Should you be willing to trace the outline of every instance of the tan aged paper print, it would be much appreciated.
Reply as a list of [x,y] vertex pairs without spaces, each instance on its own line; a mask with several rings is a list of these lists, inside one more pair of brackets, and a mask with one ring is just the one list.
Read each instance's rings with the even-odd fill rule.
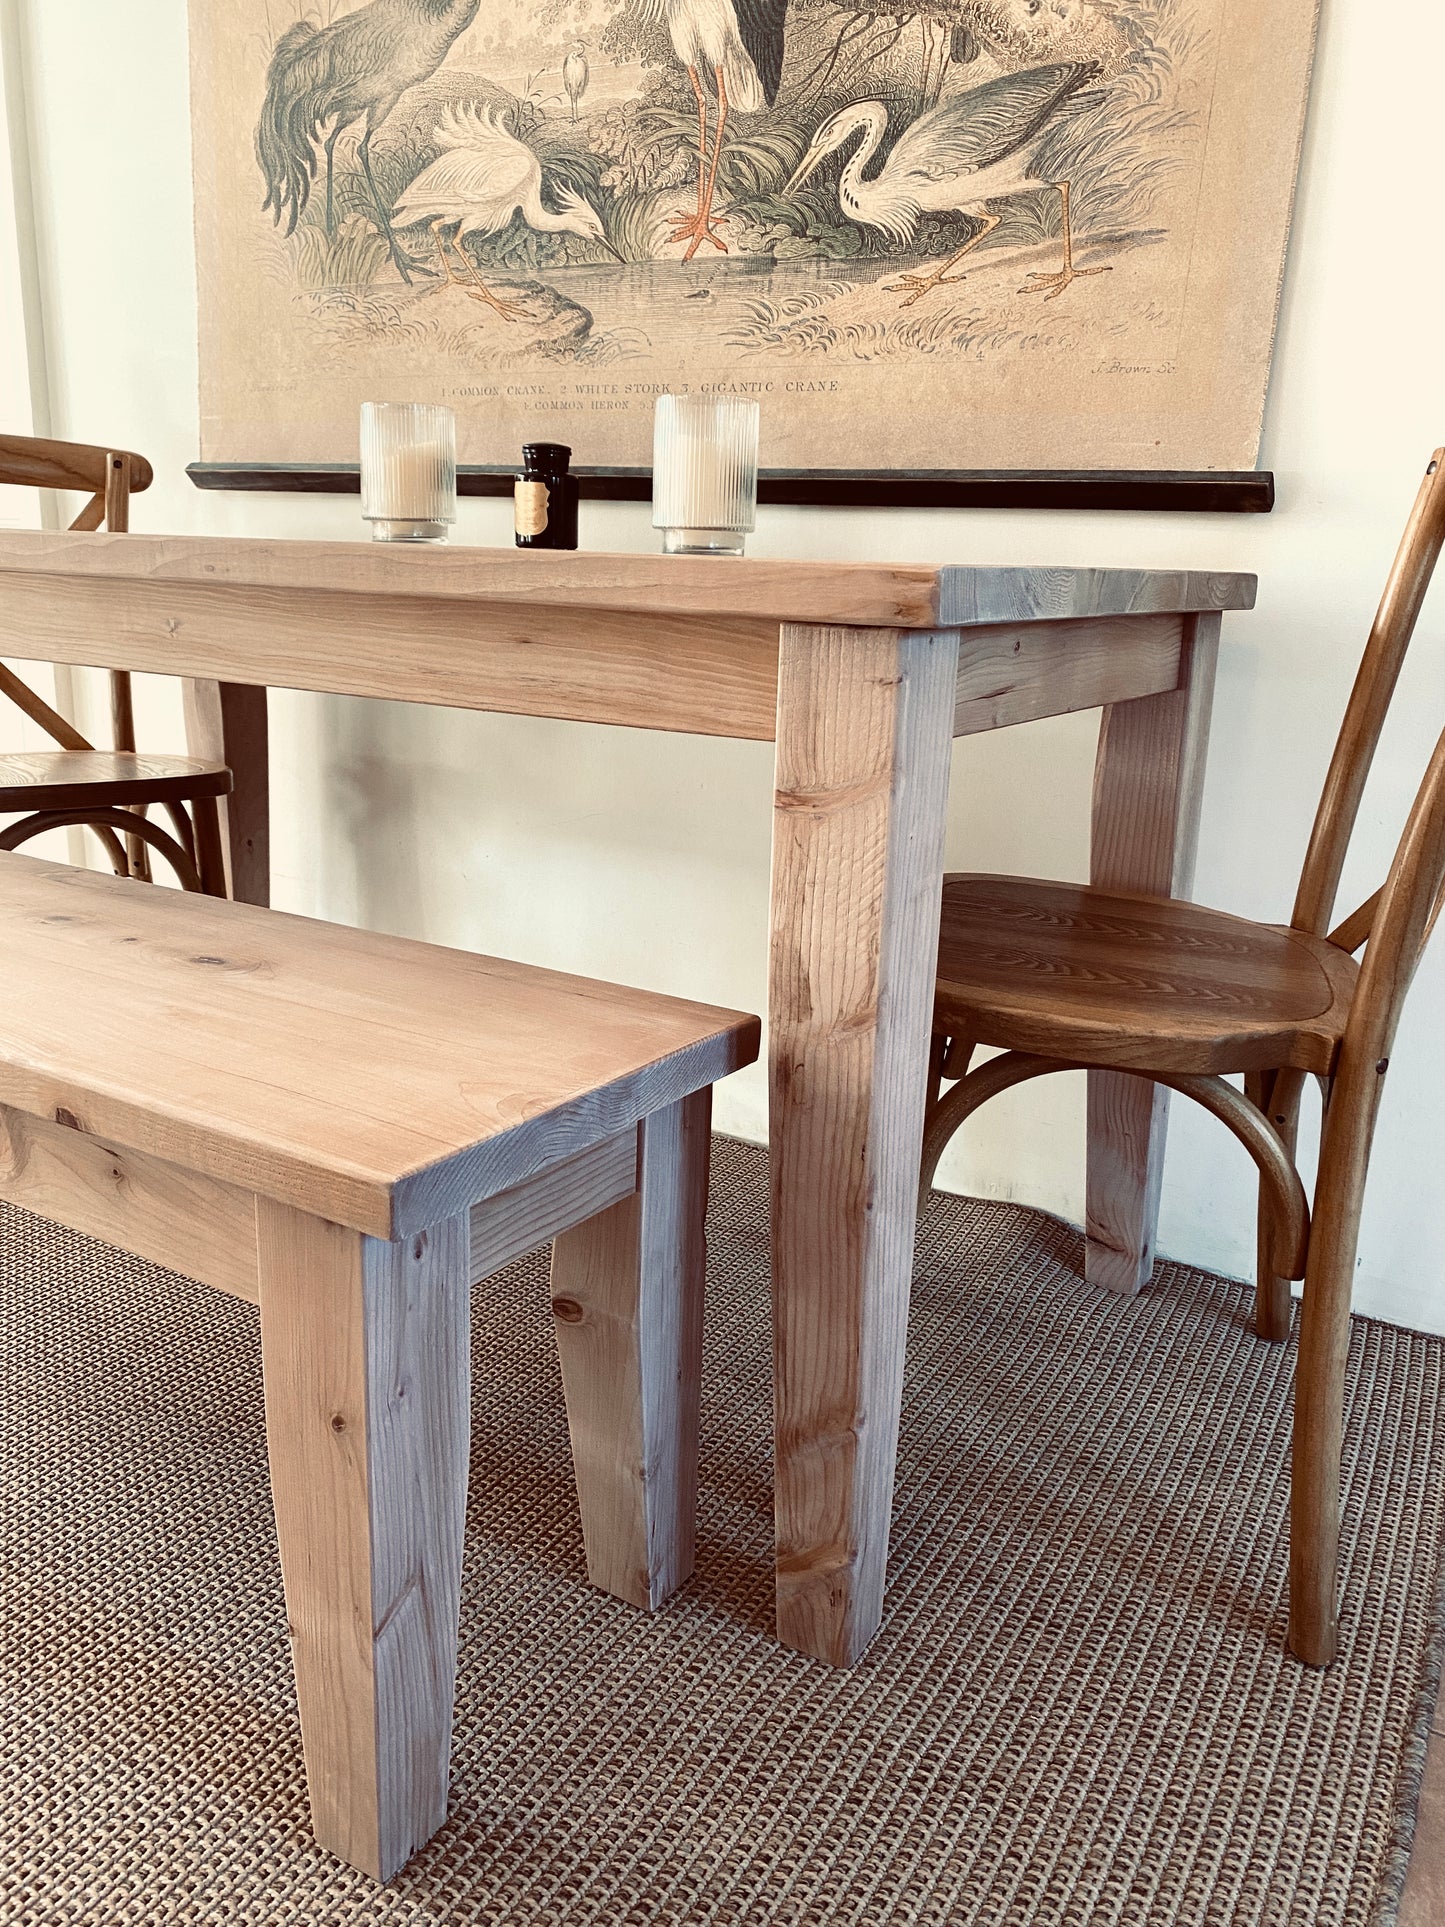
[[1249,468],[1256,457],[1308,86],[1317,0],[899,0],[568,0],[191,0],[204,460],[245,463],[354,461],[361,400],[440,400],[458,409],[463,461],[509,465],[526,437],[570,441],[579,465],[647,466],[655,393],[716,390],[761,398],[764,466],[797,469]]

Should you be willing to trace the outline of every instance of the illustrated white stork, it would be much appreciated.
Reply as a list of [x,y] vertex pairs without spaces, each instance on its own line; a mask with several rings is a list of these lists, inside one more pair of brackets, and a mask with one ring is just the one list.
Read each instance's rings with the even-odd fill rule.
[[[491,106],[452,109],[439,125],[435,136],[444,151],[409,184],[393,210],[393,224],[400,231],[426,224],[431,230],[445,279],[486,303],[507,321],[524,318],[525,310],[500,298],[484,281],[460,243],[469,234],[491,235],[505,230],[518,210],[529,227],[540,233],[570,233],[596,241],[620,260],[594,207],[564,184],[553,186],[561,211],[553,212],[542,200],[543,171],[537,154],[503,125]],[[451,253],[459,257],[468,277],[461,281],[452,266]]]
[[576,124],[578,117],[578,105],[590,82],[590,68],[586,56],[584,43],[579,40],[573,46],[564,59],[562,70],[563,86],[571,105],[571,121]]
[[[788,0],[648,0],[655,18],[665,18],[677,58],[686,67],[697,102],[699,121],[699,166],[697,212],[676,215],[671,241],[689,240],[683,260],[691,260],[704,240],[725,254],[728,246],[717,232],[712,211],[723,141],[730,111],[754,113],[776,101],[782,73]],[[717,99],[716,127],[709,152],[708,99],[702,77],[705,72],[715,88]]]
[[1035,137],[1062,103],[1099,75],[1094,63],[1059,63],[1001,76],[968,92],[951,96],[913,122],[900,136],[878,173],[869,179],[863,172],[880,148],[890,121],[882,101],[862,101],[839,110],[817,131],[784,192],[796,192],[826,156],[842,148],[860,130],[864,137],[843,168],[837,194],[843,215],[905,244],[915,238],[924,212],[955,212],[971,216],[979,225],[963,247],[928,275],[904,275],[884,288],[907,296],[901,306],[912,306],[934,288],[967,278],[953,271],[1001,222],[987,204],[1050,186],[1061,194],[1064,261],[1059,273],[1030,273],[1023,291],[1055,299],[1078,277],[1109,272],[1107,267],[1076,268],[1073,261],[1069,180],[1042,181],[1029,173],[1029,152]]

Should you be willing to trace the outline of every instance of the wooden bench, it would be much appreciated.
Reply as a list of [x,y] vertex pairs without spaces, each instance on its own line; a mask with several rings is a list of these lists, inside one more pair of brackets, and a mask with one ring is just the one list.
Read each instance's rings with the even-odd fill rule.
[[445,1819],[469,1445],[469,1283],[551,1238],[555,1314],[589,1573],[594,1583],[640,1606],[656,1606],[690,1574],[693,1556],[698,1392],[711,1084],[758,1055],[757,1019],[526,966],[117,880],[19,856],[0,856],[5,995],[0,1012],[0,1197],[260,1305],[268,1447],[314,1827],[321,1843],[381,1880],[393,1875]]

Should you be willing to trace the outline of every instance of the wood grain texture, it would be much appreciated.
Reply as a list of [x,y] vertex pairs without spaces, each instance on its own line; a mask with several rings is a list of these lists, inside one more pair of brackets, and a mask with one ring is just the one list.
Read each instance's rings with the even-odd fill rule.
[[269,726],[266,688],[185,678],[183,696],[187,746],[192,757],[230,768],[233,784],[220,809],[227,894],[240,901],[264,907],[270,904]]
[[253,1303],[258,1302],[254,1196],[239,1188],[129,1149],[109,1144],[52,1121],[0,1105],[0,1198],[130,1252],[148,1261]]
[[941,623],[963,625],[1110,616],[1212,612],[1253,608],[1258,579],[1248,574],[1029,567],[949,567],[940,570],[938,613]]
[[97,791],[104,790],[102,801],[114,803],[185,801],[199,795],[220,796],[231,787],[228,769],[187,758],[89,750],[0,754],[0,811],[77,807],[97,799]]
[[5,574],[0,568],[0,649],[13,656],[89,664],[123,662],[151,672],[194,679],[206,670],[233,685],[274,686],[474,709],[761,740],[773,735],[776,700],[777,624],[725,612],[695,619],[659,610],[641,622],[636,614],[553,606],[383,592],[318,591],[306,585],[285,590],[241,586]]
[[1051,618],[1187,612],[1252,607],[1256,578],[1240,574],[1099,569],[990,568],[473,549],[452,545],[422,552],[386,544],[262,540],[231,537],[138,537],[81,545],[68,535],[48,532],[0,533],[0,575],[40,573],[51,578],[84,575],[143,582],[155,590],[186,585],[364,594],[679,617],[691,623],[711,618],[919,628]]
[[[1199,615],[1187,627],[1178,691],[1112,707],[1104,713],[1094,787],[1091,882],[1102,889],[1186,897],[1192,885],[1220,628],[1218,615]],[[1090,1281],[1127,1296],[1138,1292],[1152,1275],[1167,1126],[1167,1092],[1162,1088],[1096,1071],[1089,1079],[1086,1274]]]
[[1091,618],[1074,621],[1045,621],[962,630],[954,732],[958,736],[1175,690],[1180,678],[1183,618],[1169,615]]
[[110,482],[112,457],[122,455],[128,464],[129,492],[144,492],[154,481],[151,464],[140,454],[127,451],[112,451],[102,446],[32,437],[0,434],[0,483],[25,487],[50,488],[104,495]]
[[694,1565],[699,1410],[711,1091],[706,1089],[642,1121],[636,1142],[636,1192],[557,1238],[552,1253],[551,1294],[590,1580],[598,1587],[639,1606],[656,1608],[690,1576]]
[[103,537],[93,554],[65,533],[0,532],[0,574],[37,572],[51,579],[84,576],[143,584],[154,591],[188,587],[347,594],[510,606],[677,617],[688,623],[709,619],[753,618],[772,625],[814,614],[837,621],[917,626],[935,623],[939,570],[923,565],[781,561],[473,548],[452,544],[426,550],[368,542],[281,541],[231,537],[132,536],[123,544]]
[[85,1131],[383,1237],[425,1228],[602,1140],[751,1060],[759,1049],[757,1019],[535,968],[170,891],[134,890],[117,880],[16,856],[0,859],[0,915],[6,927],[7,1027],[0,1048],[0,1101],[42,1117],[67,1111]]
[[256,1210],[268,1451],[314,1828],[320,1844],[381,1881],[394,1874],[445,1819],[454,1694],[470,1425],[468,1234],[464,1217],[386,1245],[263,1199]]
[[638,1130],[633,1127],[553,1166],[519,1186],[474,1205],[471,1212],[471,1279],[478,1281],[636,1192],[638,1181]]
[[882,1611],[922,1134],[958,640],[955,635],[787,627],[782,639],[773,871],[770,1009],[779,1638],[836,1666],[852,1664],[875,1633]]
[[1290,1065],[1321,1075],[1332,1071],[1360,973],[1352,958],[1322,939],[1281,926],[1263,925],[1190,903],[1021,878],[963,874],[945,878],[936,1006],[937,1022],[948,1034],[976,1038],[985,1045],[1131,1070],[1232,1073]]

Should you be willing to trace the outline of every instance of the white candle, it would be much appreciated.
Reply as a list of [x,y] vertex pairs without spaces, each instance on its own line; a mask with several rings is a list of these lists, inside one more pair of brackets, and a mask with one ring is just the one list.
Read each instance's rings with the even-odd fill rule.
[[665,545],[669,552],[742,553],[744,535],[755,527],[759,425],[758,403],[729,398],[659,396],[654,419],[653,525],[665,531]]
[[379,540],[444,541],[446,528],[456,520],[456,438],[454,413],[448,408],[409,404],[365,403],[361,415],[361,477],[364,518],[371,522]]

